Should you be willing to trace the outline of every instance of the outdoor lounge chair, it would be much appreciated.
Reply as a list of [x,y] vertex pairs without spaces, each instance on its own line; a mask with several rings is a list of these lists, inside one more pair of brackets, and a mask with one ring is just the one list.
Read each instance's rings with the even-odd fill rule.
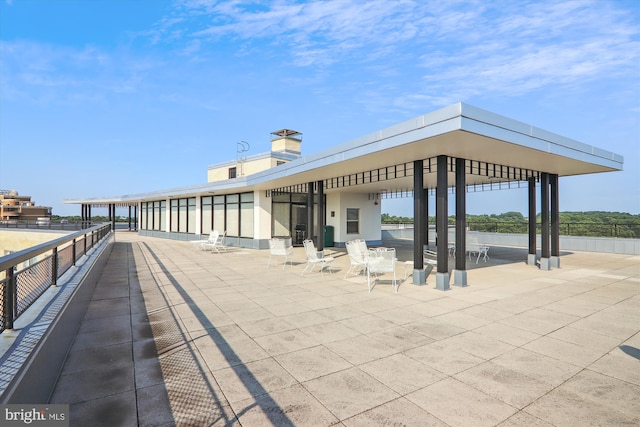
[[[426,272],[425,276],[428,276],[433,269],[437,266],[437,252],[430,250],[423,250],[423,267]],[[404,266],[404,279],[406,280],[410,273],[414,268],[414,261],[405,261]]]
[[219,232],[216,230],[212,230],[209,235],[210,236],[206,239],[196,240],[189,241],[192,245],[192,249],[194,249],[199,248],[203,250],[202,245],[206,243],[215,243],[217,240],[219,236]]
[[292,261],[293,247],[291,243],[291,239],[277,238],[270,238],[269,243],[270,254],[267,267],[269,268],[273,257],[284,257],[283,265],[282,268],[284,269],[288,260],[292,266]]
[[214,251],[220,253],[221,250],[226,251],[226,247],[224,246],[224,242],[226,235],[226,231],[221,235],[218,234],[213,242],[209,241],[201,244],[201,248],[204,250]]
[[483,261],[487,262],[489,246],[479,243],[476,237],[468,237],[466,244],[466,250],[469,255],[469,259],[471,260],[471,256],[477,254],[476,263],[477,265],[481,256],[485,260]]
[[366,272],[367,261],[368,257],[368,251],[362,252],[361,248],[364,241],[357,240],[353,240],[345,243],[350,262],[350,267],[345,274],[344,279],[350,274],[356,274],[354,270],[359,269],[357,275],[361,272]]
[[368,259],[369,248],[367,246],[367,242],[363,239],[357,239],[356,241],[360,252],[365,259]]
[[307,239],[303,241],[303,246],[304,246],[307,259],[307,264],[302,272],[303,276],[307,269],[310,273],[312,271],[315,265],[320,265],[320,271],[323,275],[324,270],[328,265],[334,261],[334,258],[330,256],[328,257],[323,256],[323,254],[319,254],[312,240]]
[[396,275],[396,252],[395,248],[376,248],[369,251],[367,266],[367,274],[369,293],[372,289],[371,282],[371,275],[375,275],[374,282],[377,281],[377,274],[392,273],[393,277],[393,284],[395,289],[395,293],[397,293],[399,284]]

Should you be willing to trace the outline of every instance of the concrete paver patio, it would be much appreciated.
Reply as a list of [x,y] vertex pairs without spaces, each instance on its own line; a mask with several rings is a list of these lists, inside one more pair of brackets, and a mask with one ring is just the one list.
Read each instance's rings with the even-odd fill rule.
[[303,250],[296,248],[294,266],[267,268],[268,252],[233,248],[221,254],[194,251],[187,242],[141,237],[132,233],[118,232],[113,250],[56,387],[51,403],[71,404],[71,426],[168,426],[172,425],[315,426],[331,425],[510,426],[639,425],[640,417],[640,257],[595,253],[573,253],[561,257],[562,268],[544,272],[519,261],[508,260],[490,252],[491,260],[468,271],[470,286],[443,291],[434,290],[434,275],[429,275],[427,286],[415,286],[405,280],[396,295],[388,280],[383,280],[369,293],[362,275],[343,279],[349,260],[344,252],[335,251],[334,274],[301,274],[304,264]]

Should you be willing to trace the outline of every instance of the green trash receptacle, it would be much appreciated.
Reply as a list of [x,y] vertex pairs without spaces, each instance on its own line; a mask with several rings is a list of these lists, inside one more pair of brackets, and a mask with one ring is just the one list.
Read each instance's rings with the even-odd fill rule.
[[324,226],[323,231],[323,239],[324,247],[333,247],[334,245],[334,227],[332,226]]

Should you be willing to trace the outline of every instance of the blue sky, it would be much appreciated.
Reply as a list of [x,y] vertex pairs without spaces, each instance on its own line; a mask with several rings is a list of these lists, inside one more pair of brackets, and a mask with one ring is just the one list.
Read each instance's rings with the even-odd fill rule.
[[[102,0],[0,0],[0,189],[14,189],[61,215],[80,215],[80,206],[62,204],[64,198],[113,196],[206,183],[207,165],[236,158],[237,141],[249,141],[249,155],[270,150],[270,132],[286,127],[303,132],[303,154],[308,154],[460,101],[623,155],[625,159],[624,172],[560,178],[561,211],[596,210],[640,213],[640,1],[449,1],[399,0],[366,1],[328,0],[324,1]],[[527,210],[525,190],[504,190],[468,196],[468,211],[474,214]],[[413,216],[409,200],[383,201],[383,213]]]

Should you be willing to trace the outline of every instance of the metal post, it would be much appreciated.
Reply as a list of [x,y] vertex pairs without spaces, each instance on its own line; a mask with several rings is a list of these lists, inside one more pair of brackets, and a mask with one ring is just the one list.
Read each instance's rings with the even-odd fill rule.
[[536,194],[535,190],[536,180],[535,176],[528,178],[528,245],[528,253],[527,264],[534,266],[537,264],[536,247],[536,238],[537,234],[536,225]]
[[422,210],[424,217],[424,225],[423,240],[422,245],[423,243],[423,249],[427,249],[429,242],[429,224],[428,203],[428,199],[429,191],[426,187],[423,190],[423,206]]
[[324,236],[325,218],[324,211],[325,213],[324,200],[324,191],[323,180],[317,181],[318,205],[318,229],[317,248],[318,252],[322,252],[324,249]]
[[550,263],[550,255],[549,234],[550,230],[549,219],[549,173],[542,173],[541,176],[541,247],[541,252],[540,268],[543,270],[548,270],[551,268]]
[[4,286],[4,326],[6,330],[12,330],[14,326],[14,318],[16,297],[17,293],[16,286],[16,278],[14,274],[14,268],[10,267],[5,272],[6,279]]
[[[455,173],[456,179],[456,254],[454,278],[454,285],[459,286],[467,286],[466,256],[466,182],[465,159],[457,158],[455,160],[456,169]],[[442,247],[443,250],[448,248]]]
[[313,240],[314,236],[314,194],[315,182],[308,182],[307,187],[307,227],[306,234],[307,234],[305,238]]
[[76,264],[76,239],[73,239],[72,244],[72,265],[75,266]]
[[413,257],[414,266],[413,273],[413,284],[418,285],[422,285],[426,283],[426,273],[424,269],[423,254],[424,228],[425,228],[424,219],[424,191],[423,160],[416,160],[413,165],[414,175],[413,190],[414,200],[414,239],[413,248],[414,246]]
[[436,288],[440,290],[449,290],[448,257],[448,173],[447,169],[448,157],[440,154],[437,158],[437,176],[436,199],[436,222],[437,244],[437,261]]
[[58,271],[58,254],[57,247],[52,249],[52,282],[51,286],[54,287],[58,286],[57,285]]
[[131,231],[132,229],[132,207],[130,204],[128,207],[128,230]]
[[559,211],[559,191],[558,186],[559,182],[559,178],[557,174],[550,174],[551,210],[551,255],[550,260],[552,268],[560,268],[560,241],[559,236],[560,232]]

